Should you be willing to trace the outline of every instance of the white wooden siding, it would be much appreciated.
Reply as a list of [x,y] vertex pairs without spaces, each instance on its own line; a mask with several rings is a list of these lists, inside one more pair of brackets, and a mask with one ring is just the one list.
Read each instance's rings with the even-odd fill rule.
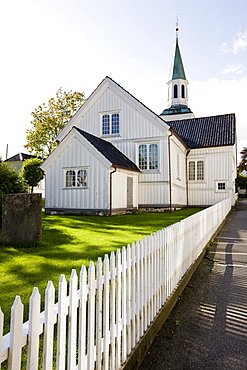
[[[55,160],[55,161],[47,171],[46,169],[46,208],[64,208],[93,209],[107,209],[109,204],[109,164],[107,166],[101,161],[93,155],[93,152],[88,150],[79,140],[75,139],[68,144],[68,145]],[[74,167],[80,167],[82,166],[88,169],[88,188],[65,189],[65,170]]]
[[[232,196],[235,192],[234,183],[236,176],[236,150],[235,146],[231,146],[227,147],[223,147],[200,149],[193,149],[188,156],[188,162],[202,160],[204,161],[204,181],[188,181],[189,197],[189,205],[201,205],[205,206],[215,204],[222,200]],[[226,191],[217,191],[217,181],[226,183]]]

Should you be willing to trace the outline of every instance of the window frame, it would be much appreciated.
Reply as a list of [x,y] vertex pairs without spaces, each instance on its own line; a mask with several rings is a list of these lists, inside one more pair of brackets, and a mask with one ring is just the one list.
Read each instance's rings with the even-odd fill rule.
[[[205,182],[205,159],[192,159],[188,161],[188,181],[191,182]],[[202,167],[201,168],[199,167],[202,163]],[[192,163],[194,164],[192,169]]]
[[[137,146],[137,161],[139,169],[143,172],[159,172],[160,159],[159,158],[159,143],[155,142],[151,142],[149,143],[145,142],[143,143],[138,143]],[[146,148],[144,151],[146,155],[142,161],[143,163],[144,161],[144,166],[141,166],[140,150],[141,146],[144,150],[144,146]],[[153,153],[154,146],[155,144],[156,148],[154,152]],[[152,159],[151,161],[149,160]],[[147,168],[142,168],[145,167]]]
[[[227,180],[218,180],[217,179],[215,188],[216,192],[220,193],[224,193],[227,192]],[[224,188],[220,189],[219,188],[220,185],[224,185]]]
[[[109,111],[105,112],[101,112],[100,114],[101,130],[101,137],[105,137],[120,136],[120,111]],[[109,116],[108,128],[108,132],[105,132],[105,130],[104,121],[106,116]],[[118,117],[118,120],[115,119]]]
[[[64,185],[63,189],[87,189],[88,187],[88,167],[65,167],[67,168],[63,168],[64,176],[63,175],[64,181]],[[69,171],[70,173],[74,172],[74,175],[70,174],[71,177],[71,175],[74,177],[72,181],[73,185],[68,185],[68,175]]]

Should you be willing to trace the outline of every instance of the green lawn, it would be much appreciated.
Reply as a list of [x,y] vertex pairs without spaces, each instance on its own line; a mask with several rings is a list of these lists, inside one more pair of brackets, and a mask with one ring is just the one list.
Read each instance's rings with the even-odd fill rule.
[[132,215],[125,215],[109,217],[89,216],[51,216],[43,214],[42,227],[43,236],[41,245],[34,247],[23,247],[14,245],[10,246],[0,244],[0,305],[5,315],[5,331],[8,330],[10,310],[16,295],[20,295],[25,307],[24,315],[26,320],[28,313],[28,302],[34,286],[38,287],[43,300],[45,289],[48,281],[51,280],[56,288],[61,274],[65,274],[68,280],[73,267],[79,272],[82,265],[89,265],[90,260],[97,261],[98,257],[131,243],[172,224],[200,210],[196,208],[191,208],[169,213],[143,213]]

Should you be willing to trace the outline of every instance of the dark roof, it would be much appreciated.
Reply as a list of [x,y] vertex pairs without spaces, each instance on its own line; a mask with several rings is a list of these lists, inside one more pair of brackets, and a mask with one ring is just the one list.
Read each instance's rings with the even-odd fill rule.
[[5,162],[10,161],[23,161],[27,159],[33,158],[37,158],[35,157],[37,156],[33,155],[21,153],[19,153],[17,154],[12,157],[5,160]]
[[230,145],[234,145],[236,141],[235,114],[226,114],[217,116],[197,118],[187,119],[176,121],[170,121],[169,124],[172,129],[176,132],[189,148],[198,148],[220,146]]
[[128,158],[112,144],[109,142],[94,136],[74,126],[74,128],[90,142],[95,148],[111,162],[113,166],[124,168],[140,172],[139,168],[138,168],[134,162],[133,162]]

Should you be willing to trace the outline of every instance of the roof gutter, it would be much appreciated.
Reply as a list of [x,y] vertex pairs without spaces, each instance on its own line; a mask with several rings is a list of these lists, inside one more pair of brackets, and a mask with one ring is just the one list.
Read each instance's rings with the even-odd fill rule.
[[110,198],[109,211],[109,215],[112,216],[112,176],[117,170],[118,169],[114,166],[113,165],[114,170],[110,172]]
[[185,163],[186,171],[186,176],[185,174],[186,178],[186,202],[188,208],[189,206],[188,190],[188,158],[187,158],[190,152],[190,149],[188,149],[186,153]]
[[169,212],[173,211],[172,210],[172,192],[171,175],[171,155],[170,142],[170,138],[172,135],[172,131],[170,135],[168,135],[168,169],[169,173],[168,171],[169,183]]

